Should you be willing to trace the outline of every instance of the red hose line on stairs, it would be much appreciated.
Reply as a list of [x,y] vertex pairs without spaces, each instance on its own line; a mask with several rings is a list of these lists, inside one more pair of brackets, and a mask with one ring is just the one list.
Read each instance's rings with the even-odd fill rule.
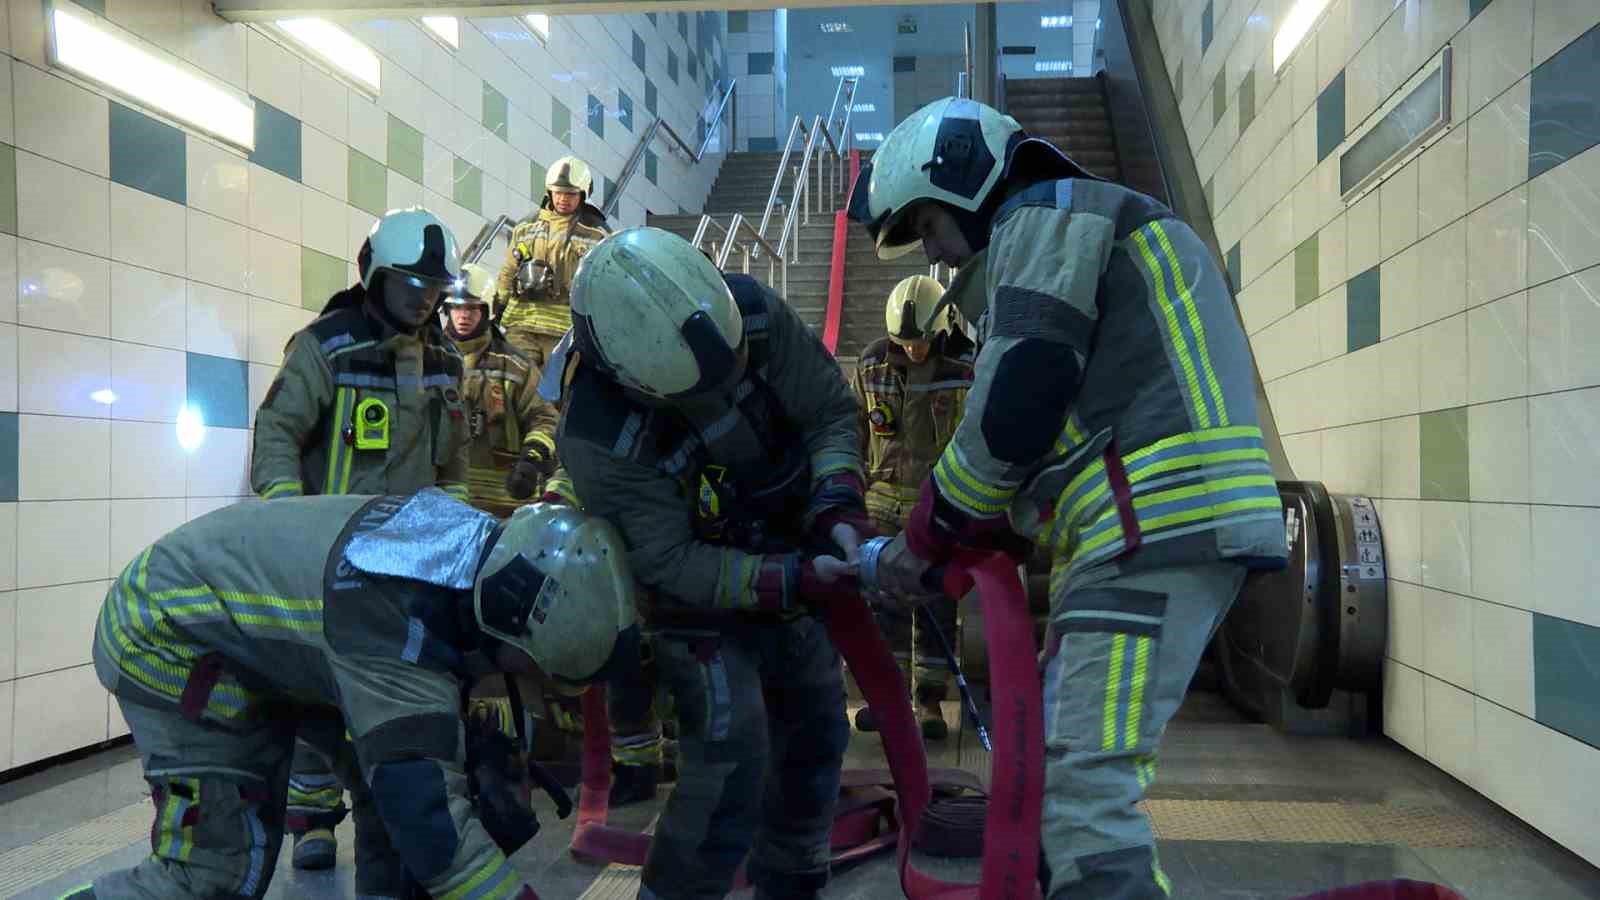
[[[842,318],[844,268],[848,230],[846,209],[850,206],[848,192],[843,208],[836,211],[834,223],[833,248],[831,257],[827,307],[825,311],[822,339],[824,344],[830,353],[836,353]],[[850,183],[852,191],[859,173],[860,159],[858,150],[850,150]]]

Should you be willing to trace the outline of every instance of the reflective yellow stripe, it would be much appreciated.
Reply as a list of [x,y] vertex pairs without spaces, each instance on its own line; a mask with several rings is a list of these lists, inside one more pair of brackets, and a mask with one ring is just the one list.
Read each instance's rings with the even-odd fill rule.
[[354,390],[342,387],[336,390],[328,448],[328,465],[323,494],[343,494],[347,492],[353,454],[353,449],[345,445],[343,435],[354,399]]
[[1136,483],[1162,473],[1200,465],[1211,465],[1243,461],[1253,461],[1270,462],[1266,449],[1248,448],[1198,453],[1158,461],[1134,473],[1130,473],[1130,483]]
[[[1253,509],[1280,509],[1282,501],[1277,497],[1260,497],[1230,501],[1226,503],[1186,510],[1139,520],[1140,527],[1147,532],[1215,517],[1219,518],[1232,513]],[[1121,529],[1110,530],[1085,541],[1075,552],[1074,557],[1092,551],[1114,539],[1121,540]]]
[[1116,749],[1116,725],[1120,682],[1126,638],[1125,634],[1114,634],[1112,640],[1111,656],[1108,664],[1107,683],[1103,712],[1103,735],[1102,750],[1108,752]]
[[271,485],[259,495],[263,499],[273,499],[280,496],[291,495],[303,495],[303,484],[299,481],[281,481]]
[[1127,716],[1124,735],[1124,749],[1138,747],[1139,724],[1142,713],[1142,697],[1147,679],[1149,655],[1152,639],[1147,636],[1140,636],[1135,638],[1133,669],[1130,686]]
[[1229,421],[1222,392],[1209,358],[1209,352],[1202,323],[1192,293],[1186,284],[1178,258],[1160,222],[1153,222],[1151,225],[1172,269],[1174,281],[1180,298],[1184,304],[1208,387],[1217,411],[1218,425],[1227,426]]
[[460,482],[439,482],[438,487],[453,498],[466,502],[470,497],[470,490],[467,484]]
[[536,445],[546,450],[549,455],[553,457],[556,449],[555,442],[552,436],[542,431],[531,432],[525,437],[523,442],[524,446],[531,445]]
[[1155,287],[1157,301],[1167,322],[1169,339],[1184,372],[1198,424],[1203,428],[1208,428],[1212,425],[1209,413],[1201,396],[1199,380],[1175,311],[1167,295],[1164,275],[1160,264],[1155,257],[1142,230],[1133,233],[1131,237],[1150,273]]
[[[508,887],[506,883],[512,879],[513,874],[503,855],[496,852],[489,862],[479,869],[470,879],[444,895],[440,900],[461,900],[466,897],[472,896],[486,900],[508,896]],[[494,885],[485,893],[479,893],[479,887],[492,880]]]
[[[982,515],[993,515],[1004,511],[1011,496],[980,484],[976,478],[962,468],[952,445],[941,457],[933,471],[935,482],[945,496]],[[998,502],[983,498],[984,494],[1001,498]]]

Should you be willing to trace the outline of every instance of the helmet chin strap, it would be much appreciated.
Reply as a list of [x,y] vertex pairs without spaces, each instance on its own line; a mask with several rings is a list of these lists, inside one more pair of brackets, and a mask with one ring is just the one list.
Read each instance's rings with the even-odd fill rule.
[[415,335],[426,322],[426,318],[420,323],[413,325],[404,322],[393,315],[384,291],[383,280],[385,276],[385,270],[375,273],[370,286],[367,290],[367,304],[385,325],[397,332],[408,335]]

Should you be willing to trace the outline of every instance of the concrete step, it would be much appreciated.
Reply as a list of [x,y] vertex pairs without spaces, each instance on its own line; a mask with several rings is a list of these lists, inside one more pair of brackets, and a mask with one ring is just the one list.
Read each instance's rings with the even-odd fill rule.
[[1005,88],[1007,100],[1017,96],[1035,96],[1041,94],[1051,95],[1064,93],[1073,94],[1099,94],[1101,89],[1099,79],[1091,77],[1083,78],[1007,78]]

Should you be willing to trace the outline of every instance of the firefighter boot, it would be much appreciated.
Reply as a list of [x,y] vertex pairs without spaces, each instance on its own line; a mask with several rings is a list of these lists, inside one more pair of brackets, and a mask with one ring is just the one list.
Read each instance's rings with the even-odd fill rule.
[[653,764],[637,765],[614,764],[612,771],[612,779],[609,802],[611,807],[615,808],[655,799],[661,775],[661,766]]
[[928,740],[944,740],[948,735],[948,726],[943,716],[941,702],[945,697],[946,689],[943,683],[937,685],[927,684],[918,685],[915,692],[915,698],[922,736]]
[[337,844],[333,830],[329,828],[315,828],[296,834],[292,860],[293,868],[301,870],[325,870],[335,866],[337,854]]

